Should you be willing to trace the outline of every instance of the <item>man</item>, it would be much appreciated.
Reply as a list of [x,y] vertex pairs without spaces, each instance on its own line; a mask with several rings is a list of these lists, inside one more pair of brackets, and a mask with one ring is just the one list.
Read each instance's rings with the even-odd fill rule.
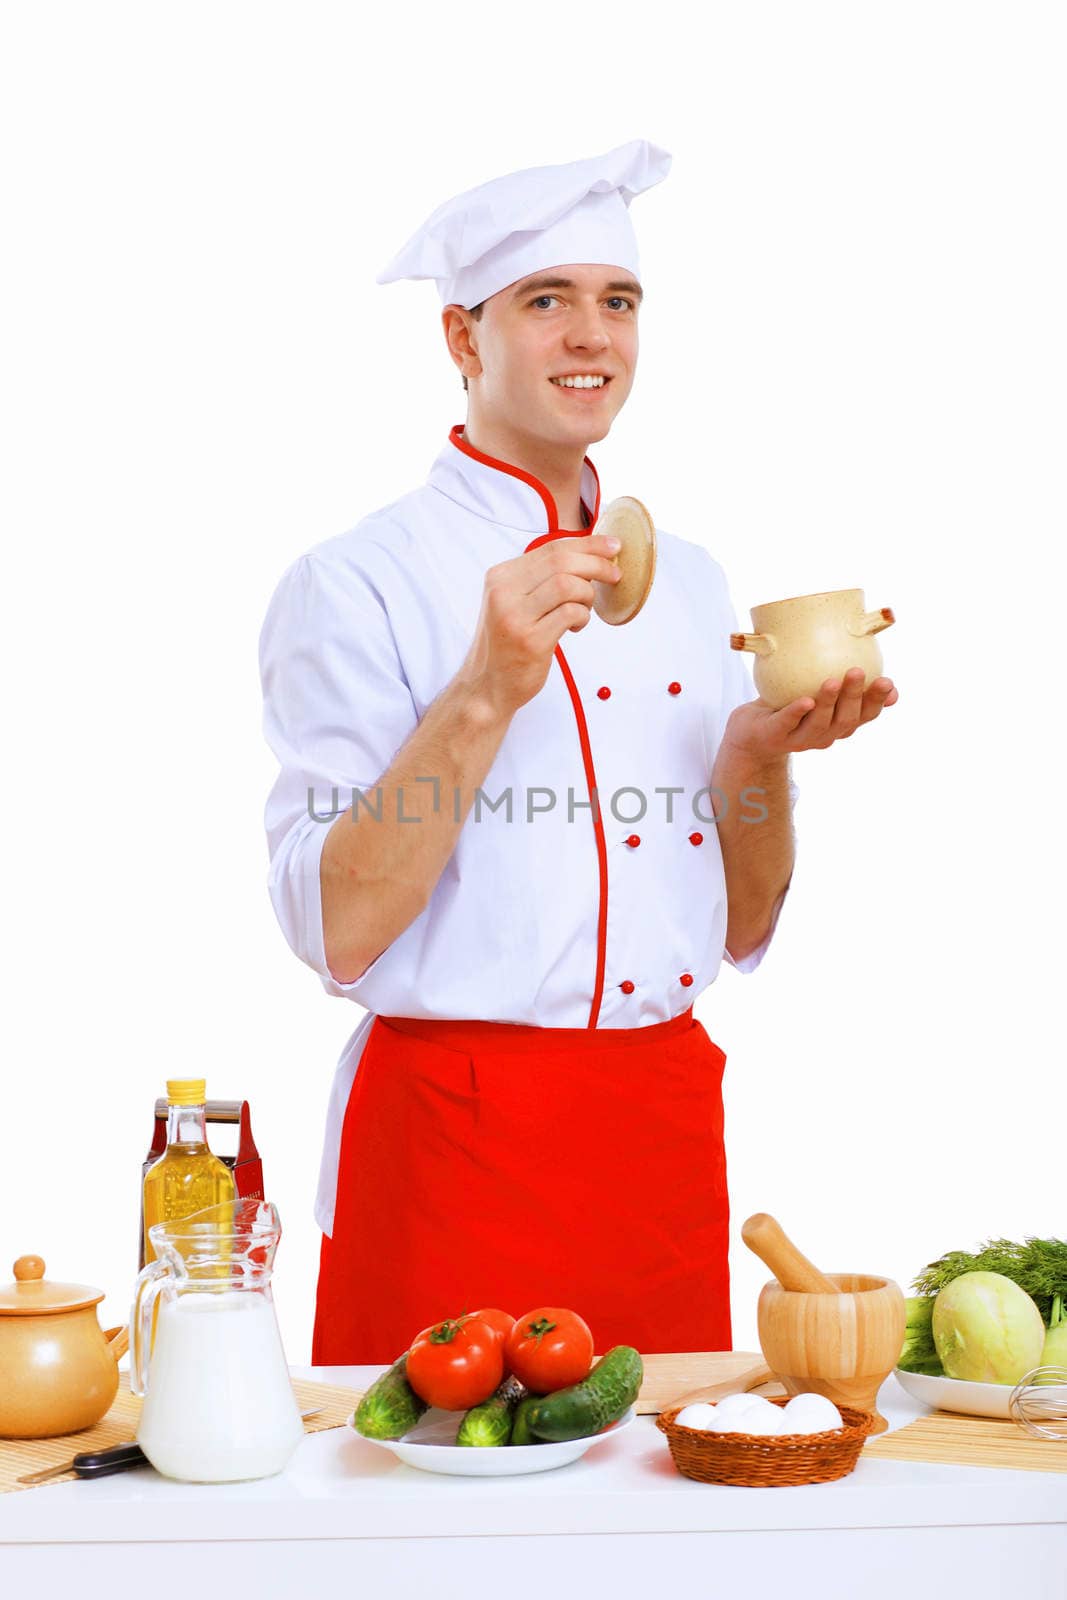
[[442,298],[444,335],[469,397],[467,423],[454,425],[423,486],[304,554],[282,575],[260,639],[266,735],[282,766],[266,808],[272,903],[291,946],[334,993],[368,1008],[338,1064],[315,1211],[323,1231],[313,1350],[316,1364],[391,1362],[423,1325],[492,1303],[518,1315],[540,1303],[572,1306],[590,1322],[598,1349],[730,1349],[728,1206],[721,1087],[725,1057],[691,1013],[724,958],[749,973],[764,957],[794,866],[789,755],[846,737],[897,697],[888,678],[861,692],[862,670],[778,712],[754,698],[748,670],[728,641],[737,624],[722,567],[700,546],[659,530],[653,591],[633,622],[612,628],[591,612],[595,582],[617,582],[612,547],[596,530],[602,492],[587,446],[606,436],[634,381],[641,286],[629,202],[668,173],[670,155],[641,140],[589,160],[513,173],[445,202],[378,279],[434,277]]

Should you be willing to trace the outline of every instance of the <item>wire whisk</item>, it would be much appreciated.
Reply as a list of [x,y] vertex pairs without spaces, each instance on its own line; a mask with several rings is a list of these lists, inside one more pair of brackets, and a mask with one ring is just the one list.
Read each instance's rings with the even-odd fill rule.
[[1009,1398],[1009,1414],[1027,1432],[1036,1437],[1063,1440],[1067,1439],[1067,1367],[1048,1365],[1032,1369],[1015,1385]]

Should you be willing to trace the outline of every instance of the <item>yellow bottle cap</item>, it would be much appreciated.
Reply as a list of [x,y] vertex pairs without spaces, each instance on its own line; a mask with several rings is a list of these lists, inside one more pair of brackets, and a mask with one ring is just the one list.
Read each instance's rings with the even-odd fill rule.
[[190,1106],[202,1104],[206,1101],[206,1080],[202,1078],[186,1080],[167,1080],[167,1094],[169,1104],[179,1106]]

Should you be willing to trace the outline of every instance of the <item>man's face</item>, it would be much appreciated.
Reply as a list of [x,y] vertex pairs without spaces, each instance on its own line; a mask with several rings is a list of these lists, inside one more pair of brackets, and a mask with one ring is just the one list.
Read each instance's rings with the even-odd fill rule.
[[[627,270],[600,265],[564,265],[531,274],[487,299],[480,321],[470,321],[471,338],[482,370],[468,380],[477,409],[516,431],[548,443],[582,448],[605,437],[631,391],[638,353],[638,309],[642,291]],[[558,378],[601,376],[607,380],[591,388],[560,385]]]

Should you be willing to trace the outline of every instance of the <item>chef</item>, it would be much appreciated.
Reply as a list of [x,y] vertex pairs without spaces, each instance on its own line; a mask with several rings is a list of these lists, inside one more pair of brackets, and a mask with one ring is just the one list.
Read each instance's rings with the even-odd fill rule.
[[[426,1324],[493,1304],[518,1315],[542,1303],[572,1307],[591,1325],[598,1351],[623,1342],[644,1351],[732,1349],[728,1267],[729,1213],[721,1086],[726,1057],[692,1012],[724,961],[750,974],[764,958],[789,886],[794,856],[790,754],[846,738],[897,697],[888,678],[862,690],[862,669],[777,712],[755,697],[745,658],[728,643],[738,625],[722,565],[700,544],[658,528],[654,586],[632,622],[611,627],[591,608],[597,585],[618,581],[613,546],[597,530],[603,491],[588,447],[606,436],[635,379],[642,286],[630,203],[669,172],[669,153],[639,139],[592,158],[511,173],[444,202],[378,277],[433,279],[441,296],[443,335],[467,393],[467,420],[451,427],[422,485],[299,556],[279,579],[259,641],[266,737],[281,766],[266,806],[271,901],[290,946],[330,993],[366,1010],[340,1058],[330,1099],[316,1210],[322,1238],[313,1345],[314,1364],[390,1363]],[[612,494],[640,493],[635,462]]]

